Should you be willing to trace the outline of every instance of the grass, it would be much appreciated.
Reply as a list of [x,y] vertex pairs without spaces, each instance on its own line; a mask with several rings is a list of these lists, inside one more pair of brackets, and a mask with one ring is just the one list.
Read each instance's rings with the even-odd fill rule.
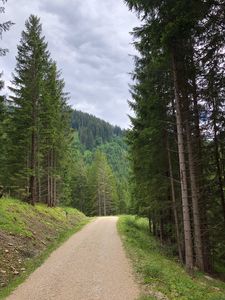
[[33,212],[31,208],[30,208],[28,204],[15,200],[9,198],[7,199],[1,199],[0,202],[0,229],[4,231],[10,232],[16,234],[18,234],[29,237],[33,234],[26,228],[26,224],[24,220],[25,219],[20,216],[28,213],[33,215]]
[[[15,199],[0,199],[0,230],[11,235],[20,236],[22,240],[27,238],[34,239],[33,234],[37,235],[38,233],[34,233],[31,225],[36,221],[35,227],[41,222],[46,228],[51,229],[51,236],[47,237],[47,241],[49,237],[49,242],[46,243],[46,247],[40,252],[38,256],[33,257],[26,260],[24,265],[26,272],[21,274],[17,277],[11,275],[8,286],[0,289],[0,299],[4,299],[37,268],[49,257],[49,255],[75,233],[81,229],[84,225],[88,223],[91,219],[87,217],[76,209],[59,207],[51,209],[46,207],[45,205],[37,205],[34,207]],[[48,235],[49,232],[45,231]],[[1,260],[0,265],[1,267]]]
[[212,279],[210,280],[204,277],[204,274],[196,273],[195,277],[193,278],[188,275],[180,264],[172,257],[165,254],[165,250],[161,247],[154,237],[149,235],[147,219],[131,216],[121,216],[118,223],[118,229],[120,233],[126,250],[132,261],[133,261],[134,267],[140,278],[146,292],[144,294],[140,299],[145,300],[156,299],[160,299],[159,295],[164,295],[171,300],[225,300],[225,283],[218,280]]

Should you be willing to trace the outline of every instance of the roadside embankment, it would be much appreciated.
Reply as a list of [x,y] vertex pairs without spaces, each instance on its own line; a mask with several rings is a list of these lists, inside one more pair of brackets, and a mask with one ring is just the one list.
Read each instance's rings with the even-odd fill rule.
[[118,229],[123,241],[126,250],[133,263],[135,269],[143,287],[143,295],[142,300],[154,300],[152,299],[169,300],[225,300],[225,283],[203,273],[197,272],[193,278],[187,274],[182,266],[177,262],[175,258],[167,253],[165,248],[161,246],[159,242],[154,237],[149,234],[148,223],[147,219],[131,216],[121,216],[118,223]]
[[89,220],[84,214],[75,209],[62,207],[50,208],[42,204],[32,206],[24,202],[17,200],[3,197],[0,201],[0,299],[4,298],[13,289],[20,283],[49,256],[49,254],[74,233],[83,227]]

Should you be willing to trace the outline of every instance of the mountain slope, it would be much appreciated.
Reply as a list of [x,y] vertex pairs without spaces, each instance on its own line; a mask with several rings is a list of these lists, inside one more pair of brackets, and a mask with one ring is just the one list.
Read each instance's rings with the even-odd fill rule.
[[75,110],[74,110],[72,114],[72,128],[76,129],[78,132],[79,137],[81,142],[84,146],[86,149],[91,150],[97,146],[105,143],[109,141],[114,137],[121,136],[123,135],[123,131],[120,127],[116,126],[114,126],[105,121],[98,118],[90,114]]

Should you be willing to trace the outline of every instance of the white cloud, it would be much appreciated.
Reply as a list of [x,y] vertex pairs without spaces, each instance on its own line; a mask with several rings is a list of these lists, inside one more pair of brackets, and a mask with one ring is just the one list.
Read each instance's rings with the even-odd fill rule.
[[134,54],[134,48],[131,46],[132,38],[129,33],[133,27],[138,25],[138,22],[133,14],[129,12],[123,1],[107,0],[73,0],[69,1],[61,0],[34,0],[30,1],[26,0],[9,0],[6,6],[6,12],[5,19],[12,19],[16,24],[9,32],[5,34],[2,43],[10,49],[10,53],[5,57],[1,59],[6,81],[10,80],[11,73],[15,66],[16,45],[19,43],[21,31],[23,30],[25,21],[31,13],[39,16],[43,25],[43,31],[49,44],[49,48],[53,58],[57,61],[58,65],[61,70],[66,83],[66,89],[71,95],[70,103],[73,107],[96,115],[114,124],[117,124],[123,127],[127,127],[129,122],[126,114],[130,113],[127,101],[130,96],[128,90],[128,84],[130,80],[129,72],[133,70],[133,62],[129,54]]

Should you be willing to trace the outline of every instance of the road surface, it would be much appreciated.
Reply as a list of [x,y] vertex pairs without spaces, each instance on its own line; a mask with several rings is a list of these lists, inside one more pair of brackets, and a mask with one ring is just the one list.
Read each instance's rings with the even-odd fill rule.
[[42,266],[37,269],[34,273],[7,298],[7,300],[89,300],[133,300],[138,298],[139,290],[137,285],[133,277],[132,271],[123,249],[122,244],[116,229],[117,217],[101,217],[87,225],[80,231],[72,236],[71,238],[55,251],[50,256]]

